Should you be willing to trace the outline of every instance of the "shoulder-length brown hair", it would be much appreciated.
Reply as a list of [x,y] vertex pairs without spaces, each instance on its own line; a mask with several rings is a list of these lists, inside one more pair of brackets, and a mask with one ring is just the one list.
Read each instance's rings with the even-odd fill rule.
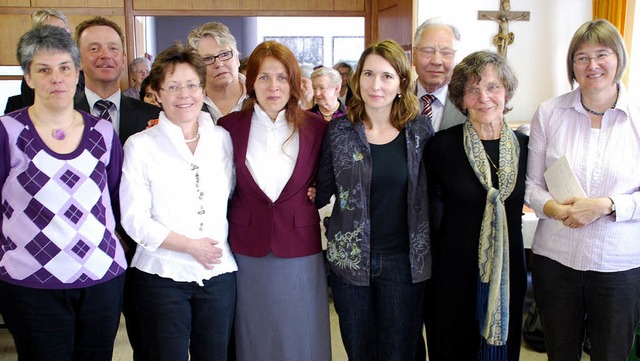
[[293,125],[295,130],[298,128],[304,116],[304,112],[298,105],[302,93],[301,88],[301,75],[298,63],[293,53],[285,46],[274,41],[266,41],[257,46],[248,58],[246,68],[246,78],[247,98],[243,105],[243,109],[252,109],[257,101],[255,90],[255,83],[262,64],[265,58],[271,57],[282,63],[287,72],[290,89],[290,97],[285,107],[285,114],[288,123]]
[[348,119],[353,123],[363,123],[368,126],[372,126],[370,120],[366,113],[364,100],[361,95],[360,80],[362,73],[364,63],[368,56],[374,54],[382,57],[393,67],[400,77],[400,94],[393,100],[390,116],[390,122],[396,129],[401,130],[407,122],[415,118],[419,113],[419,104],[417,96],[415,94],[415,80],[413,76],[411,64],[406,54],[400,45],[396,42],[392,40],[385,40],[373,44],[366,48],[362,54],[358,62],[355,73],[350,82],[350,86],[353,92],[353,96],[348,103],[347,112]]

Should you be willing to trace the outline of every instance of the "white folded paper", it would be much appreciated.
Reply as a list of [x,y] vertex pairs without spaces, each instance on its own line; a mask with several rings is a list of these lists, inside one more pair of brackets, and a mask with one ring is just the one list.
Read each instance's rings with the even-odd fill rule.
[[559,203],[563,203],[567,200],[574,197],[586,197],[586,194],[580,184],[576,176],[573,172],[569,165],[566,155],[563,155],[543,173],[549,191],[555,200]]

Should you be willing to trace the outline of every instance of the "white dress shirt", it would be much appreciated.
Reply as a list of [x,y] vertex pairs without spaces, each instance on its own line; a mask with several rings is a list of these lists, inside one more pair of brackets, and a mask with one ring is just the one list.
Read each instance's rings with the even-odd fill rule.
[[[145,272],[182,282],[201,282],[220,274],[236,271],[237,266],[227,241],[228,225],[226,216],[228,201],[233,188],[234,176],[232,143],[227,131],[213,123],[208,113],[201,111],[198,120],[200,137],[194,155],[188,148],[181,129],[166,118],[165,113],[161,111],[158,125],[131,136],[125,144],[123,171],[120,189],[120,198],[122,214],[122,224],[127,233],[139,244],[131,265]],[[194,239],[206,237],[216,240],[223,253],[220,264],[215,264],[212,270],[207,270],[189,254],[160,248],[170,231]]]
[[[534,237],[532,249],[534,253],[547,257],[576,270],[605,272],[624,271],[640,266],[640,165],[637,158],[640,153],[640,108],[637,102],[632,102],[624,87],[621,83],[616,108],[607,110],[602,119],[602,124],[597,136],[591,137],[591,120],[581,104],[580,89],[550,100],[541,105],[534,116],[531,124],[525,201],[540,218]],[[544,204],[553,198],[547,190],[543,172],[565,153],[573,171],[588,197],[610,197],[616,205],[616,214],[602,217],[590,224],[576,229],[566,227],[560,222],[543,215]]]
[[253,178],[261,189],[271,200],[275,202],[293,173],[299,152],[299,136],[297,132],[293,133],[293,126],[287,123],[285,116],[285,111],[281,111],[273,122],[257,103],[252,116],[246,158],[246,164]]
[[[109,113],[111,118],[111,122],[117,134],[119,135],[119,131],[120,117],[119,118],[120,110],[121,92],[119,88],[116,92],[104,100],[111,101],[114,105],[109,109]],[[100,118],[100,111],[94,108],[94,106],[97,101],[102,99],[101,97],[89,89],[85,87],[85,93],[89,106],[92,115]]]
[[[441,126],[444,109],[444,105],[447,99],[448,93],[448,84],[437,89],[435,92],[431,93],[436,98],[431,105],[432,111],[432,125],[435,132],[439,131]],[[417,95],[420,101],[420,110],[424,109],[424,102],[421,98],[423,95],[428,94],[421,84],[418,82],[417,90]]]

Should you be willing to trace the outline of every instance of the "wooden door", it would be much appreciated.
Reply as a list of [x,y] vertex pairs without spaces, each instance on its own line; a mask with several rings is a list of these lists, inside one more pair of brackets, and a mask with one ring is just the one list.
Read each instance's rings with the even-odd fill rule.
[[411,50],[413,32],[415,27],[415,20],[417,8],[415,0],[372,0],[372,32],[371,41],[378,41],[388,39],[393,39],[403,46],[405,50]]

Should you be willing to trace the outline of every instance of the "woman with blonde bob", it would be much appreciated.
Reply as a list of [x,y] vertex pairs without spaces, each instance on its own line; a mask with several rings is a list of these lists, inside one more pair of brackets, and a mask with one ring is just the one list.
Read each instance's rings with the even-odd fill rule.
[[419,115],[411,64],[400,46],[390,39],[368,46],[361,56],[351,86],[354,93],[345,116],[331,121],[325,137],[318,174],[316,206],[323,207],[334,194],[336,201],[330,218],[326,221],[328,242],[327,257],[330,268],[330,279],[343,342],[350,360],[412,360],[420,337],[424,282],[431,275],[431,263],[425,169],[422,159],[424,146],[434,133],[428,117]]
[[[627,64],[627,55],[621,35],[611,23],[603,19],[585,22],[574,34],[567,53],[568,80],[572,87],[577,83],[577,89],[543,103],[535,114],[531,123],[527,177],[526,201],[540,218],[533,241],[533,282],[544,330],[549,360],[580,360],[585,328],[590,334],[592,360],[626,360],[629,356],[635,328],[640,320],[640,214],[640,169],[637,158],[640,153],[640,107],[637,99],[628,94],[621,79]],[[584,195],[559,199],[553,197],[544,176],[545,171],[562,157],[566,157],[568,164],[584,191]]]

